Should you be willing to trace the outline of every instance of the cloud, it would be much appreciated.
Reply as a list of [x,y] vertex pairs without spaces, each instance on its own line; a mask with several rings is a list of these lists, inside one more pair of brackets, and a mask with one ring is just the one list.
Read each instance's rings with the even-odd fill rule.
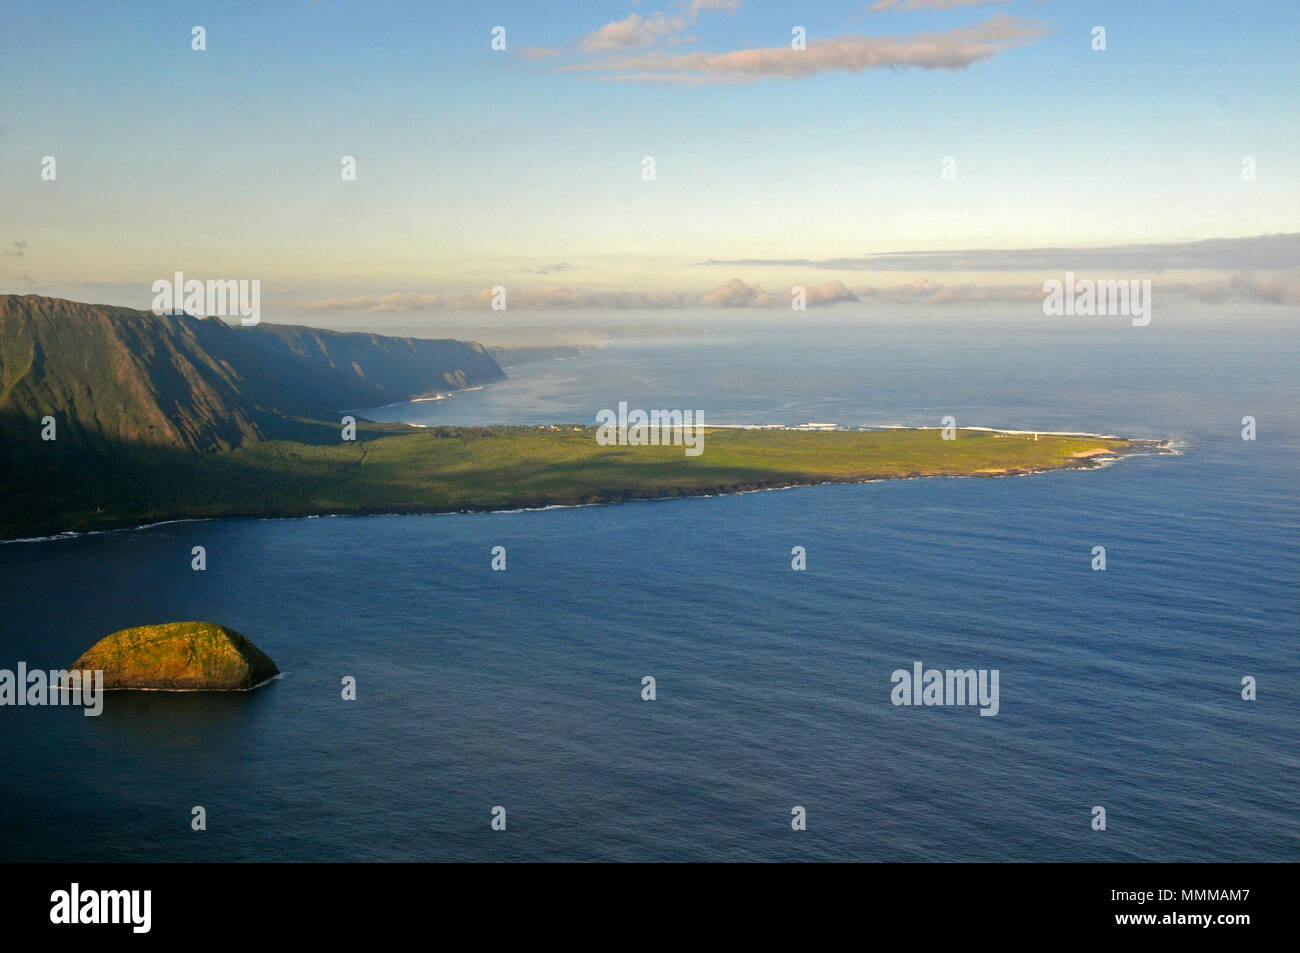
[[604,52],[614,50],[652,46],[662,37],[678,32],[687,26],[680,17],[669,19],[660,11],[645,17],[635,13],[623,20],[609,23],[580,41],[579,47],[588,52]]
[[[511,310],[654,310],[696,308],[790,308],[793,287],[803,287],[807,307],[825,307],[847,302],[941,306],[995,303],[1041,302],[1043,294],[1042,272],[1058,276],[1071,269],[1081,278],[1118,277],[1118,273],[1152,273],[1164,270],[1234,272],[1230,276],[1156,283],[1160,295],[1178,295],[1209,304],[1240,302],[1300,307],[1300,233],[1243,239],[1213,239],[1196,242],[1066,250],[1070,260],[1038,259],[1039,253],[1059,253],[1060,249],[903,253],[910,267],[901,268],[895,255],[871,256],[865,259],[712,261],[707,264],[770,265],[816,269],[831,267],[850,269],[865,260],[872,271],[906,271],[922,262],[936,271],[1040,271],[1022,281],[998,284],[974,283],[947,284],[924,276],[900,284],[850,286],[837,279],[818,284],[804,283],[772,291],[735,277],[707,291],[590,290],[558,284],[506,288],[506,305]],[[493,287],[476,291],[437,293],[405,292],[303,301],[290,306],[305,311],[343,310],[361,312],[488,309],[495,300]],[[575,267],[562,261],[536,271],[540,274]],[[1000,256],[995,262],[984,262],[985,253]],[[878,266],[876,259],[887,259],[891,264]]]
[[[686,307],[693,303],[693,296],[676,292],[613,291],[576,289],[559,285],[551,285],[535,288],[507,289],[507,307],[534,310],[563,310],[589,308],[623,309],[658,309]],[[471,298],[462,298],[465,307],[488,307],[493,297],[492,289],[485,289]]]
[[809,41],[806,50],[797,50],[786,46],[719,52],[698,51],[671,55],[659,50],[639,54],[617,56],[559,67],[558,72],[596,73],[609,80],[666,82],[686,85],[750,82],[769,77],[799,78],[834,71],[856,73],[871,69],[908,68],[959,70],[988,59],[1008,49],[1029,43],[1049,32],[1043,24],[1003,15],[973,26],[942,32],[925,32],[896,38],[850,34]]
[[868,10],[872,13],[891,11],[898,12],[920,10],[944,10],[965,7],[981,6],[993,3],[1005,3],[1009,0],[877,0]]
[[1037,301],[1041,302],[1043,295],[1041,284],[1011,285],[981,285],[967,284],[947,286],[922,278],[907,283],[883,287],[863,286],[853,290],[860,300],[897,304],[949,305]]
[[537,269],[522,269],[530,273],[544,275],[555,272],[573,270],[576,266],[566,262],[558,262],[560,263],[549,264]]
[[292,306],[300,310],[319,311],[340,310],[374,312],[434,310],[443,308],[447,302],[440,296],[435,294],[423,294],[396,292],[381,296],[363,296],[348,298],[321,299],[296,303]]
[[1266,274],[1238,273],[1225,280],[1194,283],[1174,286],[1168,290],[1181,293],[1207,303],[1216,304],[1238,301],[1283,305],[1300,306],[1300,267],[1294,267],[1280,274]]
[[12,242],[12,248],[3,250],[2,255],[10,257],[23,257],[30,244],[24,239],[17,239]]
[[1220,238],[1178,243],[1155,243],[1073,248],[985,249],[896,252],[827,259],[763,259],[711,260],[696,264],[732,267],[777,266],[846,271],[918,272],[953,271],[1054,271],[1094,269],[1160,271],[1165,270],[1285,270],[1300,262],[1300,232],[1236,238]]
[[514,49],[515,54],[531,60],[541,60],[551,58],[563,54],[561,49],[550,47],[525,47]]
[[[999,284],[944,284],[925,277],[887,286],[862,285],[851,288],[836,279],[819,285],[805,284],[774,291],[734,278],[706,292],[669,291],[593,290],[554,285],[526,288],[507,288],[506,304],[509,310],[670,310],[690,308],[790,308],[794,287],[804,287],[807,307],[825,307],[843,303],[933,306],[951,306],[1006,303],[1041,303],[1044,294],[1041,280]],[[1224,279],[1158,284],[1155,289],[1162,295],[1179,295],[1209,304],[1240,302],[1300,306],[1300,266],[1281,273],[1240,272]],[[302,301],[290,307],[307,311],[384,312],[438,310],[487,310],[495,297],[493,288],[447,296],[429,293],[396,292],[384,295]]]
[[601,53],[619,50],[638,49],[654,46],[661,41],[671,41],[694,24],[702,10],[733,12],[741,7],[741,0],[692,0],[681,12],[670,17],[660,10],[645,16],[634,13],[623,19],[606,24],[579,41],[579,47],[586,52]]
[[[506,304],[509,309],[554,310],[589,308],[626,309],[657,309],[685,307],[698,301],[698,297],[674,292],[663,293],[631,291],[582,290],[559,285],[551,285],[532,288],[507,288]],[[467,292],[446,296],[433,293],[396,292],[388,294],[300,301],[290,306],[299,310],[316,311],[341,310],[363,312],[410,311],[455,309],[473,310],[490,307],[495,295],[492,287],[476,292]]]
[[[779,293],[768,292],[757,286],[748,284],[738,279],[733,278],[723,285],[701,296],[700,303],[712,307],[755,307],[790,306],[792,289]],[[839,281],[833,281],[814,287],[805,286],[806,302],[809,306],[820,306],[858,300],[857,296]]]
[[703,296],[702,303],[715,307],[738,307],[767,306],[775,303],[776,296],[770,294],[757,287],[733,278],[725,284]]
[[[629,290],[588,290],[559,285],[506,289],[506,308],[514,310],[570,310],[594,308],[612,310],[659,310],[695,307],[762,307],[790,305],[790,291],[773,292],[733,279],[709,292],[656,292]],[[313,300],[294,303],[291,307],[307,311],[333,311],[376,312],[457,309],[472,310],[489,308],[495,296],[492,287],[479,291],[447,296],[430,293],[395,292],[390,294]],[[839,281],[806,288],[806,300],[810,307],[857,300],[853,293]]]
[[[1154,283],[1154,291],[1161,295],[1182,296],[1209,304],[1248,303],[1300,306],[1300,267],[1294,267],[1280,274],[1241,272],[1228,278],[1196,282]],[[881,287],[864,286],[852,289],[858,300],[931,305],[961,305],[993,303],[1042,302],[1044,295],[1041,283],[987,285],[967,284],[945,286],[923,277],[903,284]]]

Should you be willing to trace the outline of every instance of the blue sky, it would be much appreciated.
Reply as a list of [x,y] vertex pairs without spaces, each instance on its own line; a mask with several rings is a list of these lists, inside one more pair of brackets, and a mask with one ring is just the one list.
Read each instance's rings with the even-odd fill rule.
[[[270,300],[309,303],[415,293],[448,302],[496,284],[694,295],[734,278],[774,288],[801,281],[856,281],[860,276],[756,262],[839,258],[891,252],[1158,244],[1300,232],[1300,137],[1296,137],[1300,11],[1279,2],[985,2],[951,9],[870,11],[871,2],[795,4],[746,0],[731,11],[660,3],[142,3],[69,4],[15,0],[0,10],[0,200],[0,290],[69,293],[99,286],[122,303],[147,304],[149,282],[179,270],[195,276],[260,278]],[[808,76],[672,73],[642,82],[643,69],[587,70],[609,60],[788,48],[793,25],[807,29],[809,62],[846,37],[877,37],[862,49],[903,49],[903,61],[926,59],[916,34],[947,51],[969,50],[972,36],[1018,32],[1029,36],[956,69],[915,66],[820,71]],[[657,13],[685,24],[646,47],[583,49],[601,27]],[[951,282],[998,283],[1025,277],[987,270],[945,275]],[[916,272],[872,274],[876,285],[936,278]],[[357,180],[340,179],[343,155],[357,157]],[[1254,155],[1259,178],[1243,182],[1240,162]],[[489,48],[496,25],[506,27],[506,52]],[[57,180],[39,178],[46,154],[57,160]],[[206,28],[206,51],[190,49],[195,24]],[[1106,51],[1090,48],[1095,25],[1106,27]],[[655,181],[642,180],[642,156],[655,157]],[[943,156],[955,159],[956,179],[940,177]],[[1232,259],[1223,274],[1250,267]]]

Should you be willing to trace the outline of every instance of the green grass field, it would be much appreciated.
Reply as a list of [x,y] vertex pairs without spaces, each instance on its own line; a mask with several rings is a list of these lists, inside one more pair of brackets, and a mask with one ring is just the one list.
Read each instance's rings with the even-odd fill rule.
[[961,429],[956,440],[943,441],[938,430],[816,432],[706,429],[703,454],[688,458],[680,446],[600,446],[593,428],[434,428],[390,434],[363,431],[357,442],[310,444],[279,441],[249,444],[234,451],[166,459],[142,451],[110,480],[99,476],[80,484],[85,492],[72,499],[60,492],[5,519],[3,535],[110,527],[185,517],[292,516],[331,513],[429,512],[527,507],[685,496],[807,484],[921,476],[996,475],[1078,466],[1090,452],[1124,452],[1135,448],[1133,441],[1094,437],[1011,435]]

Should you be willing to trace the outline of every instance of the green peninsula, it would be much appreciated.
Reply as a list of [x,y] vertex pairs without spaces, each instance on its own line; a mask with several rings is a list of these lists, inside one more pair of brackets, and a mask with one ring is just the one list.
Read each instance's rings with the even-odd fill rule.
[[121,454],[114,460],[118,479],[96,479],[68,486],[46,500],[27,500],[18,512],[7,505],[0,528],[6,537],[109,528],[185,518],[288,517],[329,514],[429,513],[571,505],[719,494],[802,485],[932,476],[998,476],[1094,466],[1115,456],[1155,448],[1156,442],[1081,435],[1018,434],[962,429],[954,440],[942,440],[937,429],[808,432],[795,430],[705,428],[704,452],[691,458],[678,446],[601,446],[592,427],[456,427],[419,428],[360,424],[356,441],[327,443],[284,441],[249,442],[231,451],[170,456],[157,450],[136,456]]
[[944,441],[938,429],[851,431],[704,428],[703,453],[689,456],[681,446],[605,445],[590,426],[415,427],[366,421],[355,411],[355,440],[344,440],[344,410],[489,384],[506,378],[497,358],[510,361],[512,353],[449,339],[427,340],[269,324],[246,328],[188,314],[164,314],[29,295],[0,295],[0,539],[117,528],[176,519],[436,512],[522,508],[717,494],[810,484],[930,476],[997,476],[1094,465],[1115,455],[1150,449],[1156,442],[1083,435],[1001,433],[969,428]]

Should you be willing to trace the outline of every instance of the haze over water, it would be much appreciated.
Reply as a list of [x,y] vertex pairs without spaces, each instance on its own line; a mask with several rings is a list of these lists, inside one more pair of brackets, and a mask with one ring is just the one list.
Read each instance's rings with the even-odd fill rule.
[[[826,859],[887,860],[1299,860],[1300,678],[1295,611],[1300,551],[1298,335],[1283,323],[1224,311],[1212,320],[1157,315],[1145,330],[1115,320],[819,323],[779,331],[718,318],[706,339],[635,342],[510,369],[511,380],[446,400],[391,407],[370,416],[420,423],[590,423],[605,406],[693,408],[716,424],[936,425],[948,413],[960,424],[1175,438],[1182,454],[1128,458],[1106,468],[999,479],[933,479],[815,487],[737,496],[499,514],[199,522],[0,548],[0,666],[64,667],[101,636],[125,626],[197,617],[243,631],[277,661],[285,677],[248,695],[109,694],[100,719],[65,708],[9,708],[0,713],[0,860]],[[927,667],[1000,669],[1000,711],[892,706],[890,672],[919,660]],[[494,545],[508,548],[509,572],[488,571]],[[192,546],[208,548],[207,573],[189,570]],[[358,678],[357,702],[338,699],[342,676]],[[807,807],[808,831],[790,831],[791,806]],[[190,831],[190,808],[206,806],[208,831]],[[1107,572],[1089,570],[1092,546],[1107,547]],[[656,676],[658,700],[640,701],[641,676]],[[793,545],[807,547],[808,571],[790,571]],[[1090,830],[1092,806],[1107,807],[1108,831]],[[494,805],[507,807],[508,831],[489,830]],[[1259,700],[1240,699],[1242,676],[1258,679]],[[1245,414],[1259,420],[1257,441],[1240,439]]]

